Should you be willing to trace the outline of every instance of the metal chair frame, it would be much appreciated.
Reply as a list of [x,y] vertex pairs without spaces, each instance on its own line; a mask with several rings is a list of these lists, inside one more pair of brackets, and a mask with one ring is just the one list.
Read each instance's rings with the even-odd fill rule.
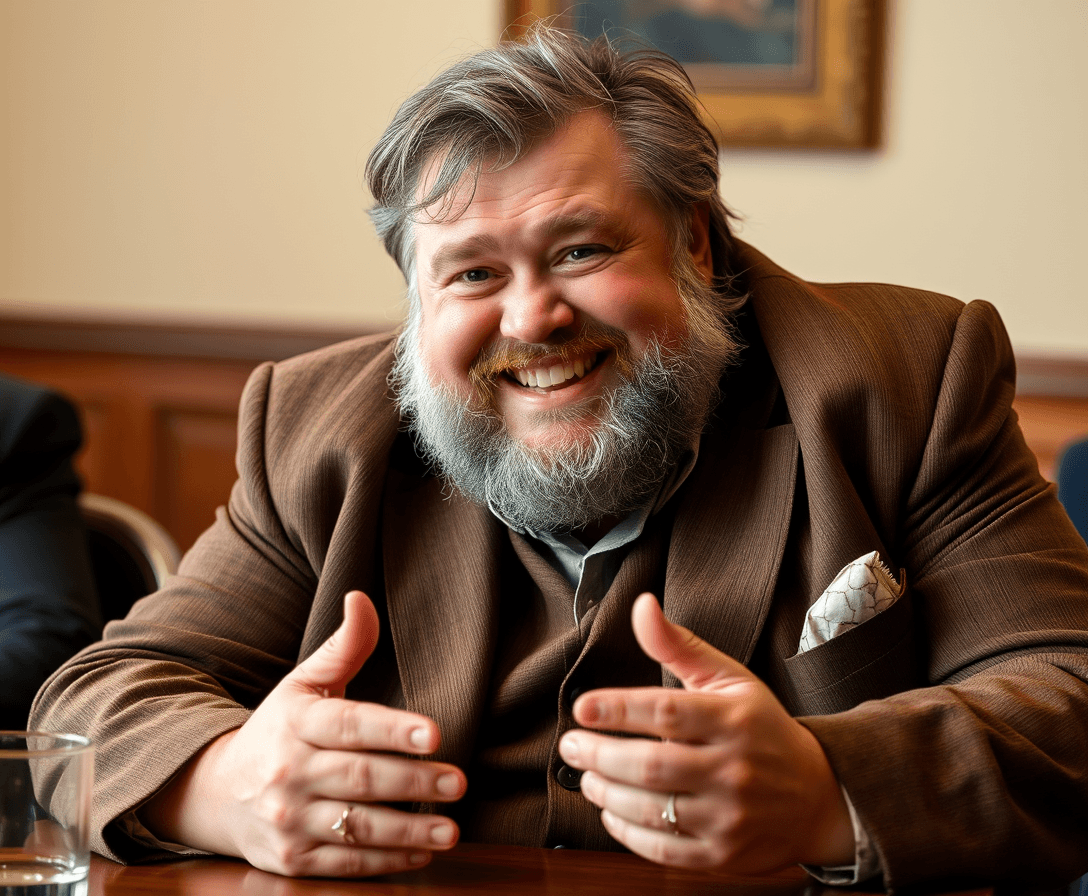
[[[79,505],[91,539],[92,562],[95,566],[105,621],[124,615],[133,601],[158,589],[177,569],[181,554],[174,540],[162,526],[147,514],[120,500],[93,493],[82,493],[79,497]],[[125,594],[106,593],[110,585],[104,585],[101,564],[117,564],[117,557],[123,558],[120,564],[137,571],[141,581],[121,590],[142,592]],[[106,557],[95,555],[95,540],[99,536],[109,545]],[[130,571],[127,578],[134,579]]]

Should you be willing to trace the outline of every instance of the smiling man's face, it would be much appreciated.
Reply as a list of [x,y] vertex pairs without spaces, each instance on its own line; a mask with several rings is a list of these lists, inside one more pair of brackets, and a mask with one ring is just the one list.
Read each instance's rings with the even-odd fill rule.
[[[431,383],[497,414],[510,437],[535,450],[585,441],[599,423],[603,399],[626,378],[655,342],[668,351],[687,338],[687,315],[673,279],[668,234],[657,208],[627,181],[627,151],[603,114],[589,110],[575,115],[566,127],[545,140],[516,163],[500,171],[481,170],[474,192],[467,187],[453,199],[452,214],[422,215],[415,225],[417,287],[421,314],[418,351]],[[690,249],[697,269],[708,282],[713,271],[705,224],[695,215]]]

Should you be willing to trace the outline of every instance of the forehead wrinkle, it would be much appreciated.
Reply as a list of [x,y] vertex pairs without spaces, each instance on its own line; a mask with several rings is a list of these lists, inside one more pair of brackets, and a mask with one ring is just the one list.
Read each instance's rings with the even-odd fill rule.
[[545,219],[542,225],[543,231],[550,236],[562,236],[584,230],[602,227],[610,222],[611,216],[601,210],[592,208],[584,208],[569,212],[562,212]]

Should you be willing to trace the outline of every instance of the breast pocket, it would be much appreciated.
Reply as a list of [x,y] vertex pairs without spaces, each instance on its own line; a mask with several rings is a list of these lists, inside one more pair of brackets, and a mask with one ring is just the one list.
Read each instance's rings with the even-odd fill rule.
[[893,605],[873,618],[816,647],[787,659],[784,664],[793,709],[798,714],[822,715],[846,710],[866,700],[877,699],[922,685],[921,665],[915,633],[911,591],[907,590]]

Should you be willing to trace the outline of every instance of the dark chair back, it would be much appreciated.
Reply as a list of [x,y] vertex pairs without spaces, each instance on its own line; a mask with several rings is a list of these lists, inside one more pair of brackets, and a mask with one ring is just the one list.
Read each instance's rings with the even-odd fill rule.
[[176,571],[180,556],[176,543],[162,526],[145,513],[122,501],[97,494],[83,493],[79,497],[80,507],[86,524],[92,565],[101,605],[103,622],[124,617],[136,600],[158,589],[168,577]]

